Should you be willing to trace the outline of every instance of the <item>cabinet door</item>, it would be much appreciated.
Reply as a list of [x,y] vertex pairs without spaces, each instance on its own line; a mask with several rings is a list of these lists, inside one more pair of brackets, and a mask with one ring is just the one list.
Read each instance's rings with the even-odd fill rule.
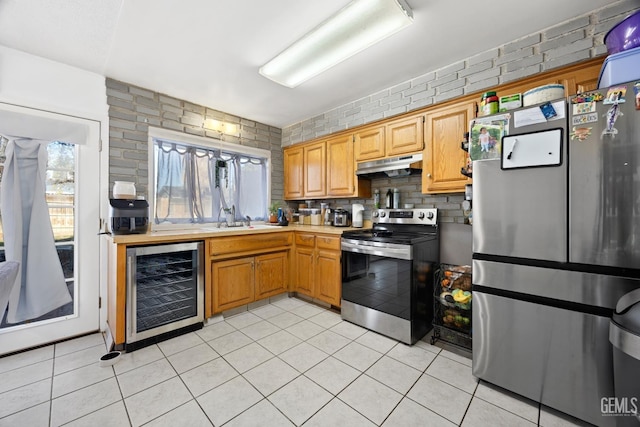
[[289,199],[304,198],[304,185],[303,177],[304,173],[303,168],[303,151],[302,146],[298,148],[288,148],[284,150],[284,198]]
[[385,156],[385,126],[378,126],[372,128],[364,129],[357,132],[354,136],[354,143],[355,161],[363,161],[381,158]]
[[327,194],[330,196],[346,196],[355,195],[355,165],[353,151],[352,135],[347,135],[328,140],[326,143],[327,159],[326,165],[327,175]]
[[340,252],[317,250],[315,281],[316,290],[315,297],[335,306],[340,306],[341,298],[341,267]]
[[462,192],[469,181],[465,176],[460,173],[461,169],[466,163],[467,153],[461,149],[460,143],[475,112],[475,102],[467,102],[440,108],[436,108],[426,114],[425,128],[426,142],[423,156],[422,193]]
[[424,116],[419,116],[393,121],[386,125],[386,155],[391,156],[418,152],[424,148],[424,137],[423,128]]
[[326,146],[324,142],[309,145],[304,147],[304,174],[303,178],[304,186],[304,196],[308,198],[326,196]]
[[288,278],[287,274],[288,268],[287,252],[279,252],[277,253],[261,255],[255,257],[255,299],[257,300],[281,293],[286,291]]
[[314,257],[315,253],[314,248],[298,247],[295,252],[296,271],[295,286],[295,291],[305,294],[309,296],[313,297],[314,293],[314,282],[315,278],[314,269]]
[[254,257],[248,257],[223,261],[215,261],[211,263],[212,271],[213,306],[214,312],[219,312],[243,305],[248,303],[254,301]]
[[565,95],[570,96],[580,93],[598,89],[599,68],[596,64],[591,66],[587,66],[582,69],[575,70],[574,72],[560,79],[560,83],[565,86]]

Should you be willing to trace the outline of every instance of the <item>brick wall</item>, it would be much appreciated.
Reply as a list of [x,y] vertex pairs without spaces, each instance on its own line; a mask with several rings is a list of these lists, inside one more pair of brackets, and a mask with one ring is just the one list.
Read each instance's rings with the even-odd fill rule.
[[[622,0],[600,9],[539,32],[479,54],[354,101],[306,120],[284,128],[282,132],[282,146],[287,146],[414,110],[464,95],[479,92],[509,82],[606,54],[603,38],[607,31],[631,12],[638,9],[638,0]],[[430,196],[421,194],[420,177],[372,180],[372,188],[379,188],[382,195],[390,187],[399,187],[405,195],[403,199],[408,198],[419,207],[436,207],[440,209],[441,220],[445,222],[463,222],[464,218],[460,205],[463,198],[460,194]],[[368,211],[372,206],[372,200],[331,200],[332,206],[347,206],[351,203],[366,203]]]
[[[281,129],[191,103],[115,80],[106,78],[107,102],[109,106],[109,176],[110,186],[117,180],[136,182],[137,193],[147,195],[148,175],[148,130],[149,126],[219,139],[231,143],[269,150],[271,154],[272,178],[272,199],[277,200],[283,199],[283,156],[281,146]],[[207,118],[237,125],[238,130],[235,134],[222,133],[202,125]]]

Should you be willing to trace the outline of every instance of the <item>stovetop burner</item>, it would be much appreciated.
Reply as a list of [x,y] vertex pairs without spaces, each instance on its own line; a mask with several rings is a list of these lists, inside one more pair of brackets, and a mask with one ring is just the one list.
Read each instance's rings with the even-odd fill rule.
[[438,234],[436,218],[437,209],[417,209],[399,210],[381,209],[373,212],[372,217],[374,225],[371,230],[356,230],[343,233],[342,237],[351,240],[375,242],[379,244],[392,244],[409,245],[417,243],[421,241],[438,238]]

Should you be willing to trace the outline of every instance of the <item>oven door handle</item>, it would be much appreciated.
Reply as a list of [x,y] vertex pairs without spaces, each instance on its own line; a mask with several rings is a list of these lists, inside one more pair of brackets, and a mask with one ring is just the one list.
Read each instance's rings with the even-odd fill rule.
[[346,252],[359,253],[369,255],[374,255],[389,258],[401,259],[408,260],[412,260],[412,250],[410,247],[401,249],[384,247],[385,248],[349,243],[350,242],[341,241],[341,249]]

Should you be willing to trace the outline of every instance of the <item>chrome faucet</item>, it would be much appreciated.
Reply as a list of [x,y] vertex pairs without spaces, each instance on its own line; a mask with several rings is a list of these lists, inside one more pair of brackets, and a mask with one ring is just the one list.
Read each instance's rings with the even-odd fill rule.
[[235,221],[235,205],[232,205],[230,209],[228,208],[224,209],[225,213],[225,218],[227,228],[228,227],[232,227],[236,226]]
[[[217,228],[220,228],[223,224],[227,227],[235,227],[235,204],[230,208],[225,208],[222,205],[218,213],[218,217]],[[225,216],[225,220],[223,221],[220,220],[220,215],[224,210]]]

